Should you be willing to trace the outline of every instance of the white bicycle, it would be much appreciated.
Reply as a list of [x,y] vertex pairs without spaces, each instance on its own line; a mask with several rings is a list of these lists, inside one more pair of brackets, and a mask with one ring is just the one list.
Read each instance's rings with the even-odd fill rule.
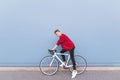
[[[62,65],[63,63],[64,65],[64,69],[69,69],[72,73],[73,69],[73,66],[70,58],[70,54],[64,53],[65,54],[61,53],[57,53],[57,52],[52,50],[48,50],[51,55],[43,57],[41,61],[40,62],[39,67],[42,73],[46,75],[53,75],[58,71],[59,67],[59,61]],[[81,73],[85,72],[87,66],[87,62],[85,58],[79,55],[75,55],[76,67],[76,69],[78,73],[76,74],[83,74]],[[63,55],[68,56],[66,64],[65,64],[64,63],[59,56],[59,55]]]

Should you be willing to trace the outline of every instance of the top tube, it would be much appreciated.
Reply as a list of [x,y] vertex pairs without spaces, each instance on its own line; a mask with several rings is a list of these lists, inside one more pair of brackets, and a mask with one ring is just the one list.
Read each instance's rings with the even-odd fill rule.
[[55,52],[55,54],[60,55],[69,55],[71,54],[63,53],[59,53]]
[[48,49],[49,53],[53,55],[55,54],[60,55],[71,55],[67,53],[60,53],[55,51],[57,50],[52,50]]

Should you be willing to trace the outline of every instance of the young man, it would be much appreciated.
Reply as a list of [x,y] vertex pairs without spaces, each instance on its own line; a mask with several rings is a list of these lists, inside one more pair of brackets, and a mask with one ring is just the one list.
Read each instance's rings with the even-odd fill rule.
[[[66,35],[61,33],[60,30],[56,29],[58,30],[55,30],[54,32],[56,35],[57,37],[58,35],[59,39],[56,44],[53,48],[52,50],[56,50],[56,49],[60,44],[62,47],[62,49],[60,53],[65,53],[63,52],[69,51],[72,62],[73,66],[72,78],[75,78],[77,74],[76,67],[76,65],[74,57],[74,52],[75,46],[71,39]],[[62,56],[64,63],[66,63],[65,56],[66,55],[62,55]],[[63,67],[64,64],[61,64],[60,67]]]

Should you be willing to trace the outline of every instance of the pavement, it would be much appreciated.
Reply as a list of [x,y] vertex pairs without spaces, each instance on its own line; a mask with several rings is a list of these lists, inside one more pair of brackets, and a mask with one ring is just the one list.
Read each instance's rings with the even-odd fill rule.
[[80,75],[77,75],[75,79],[71,79],[71,72],[68,70],[59,70],[55,75],[51,76],[47,76],[43,74],[39,71],[39,68],[28,68],[30,67],[26,68],[28,67],[24,68],[13,68],[15,67],[11,68],[3,67],[4,68],[0,68],[0,80],[120,80],[120,67],[119,69],[113,68],[95,68],[87,69],[85,73]]

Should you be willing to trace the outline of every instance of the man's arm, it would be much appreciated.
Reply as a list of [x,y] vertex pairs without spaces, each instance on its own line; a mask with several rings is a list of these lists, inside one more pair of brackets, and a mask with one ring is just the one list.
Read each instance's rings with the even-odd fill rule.
[[52,50],[56,50],[57,46],[58,47],[57,43],[52,49]]
[[63,40],[65,40],[63,36],[61,36],[59,40],[58,40],[56,44],[53,48],[52,50],[56,50],[57,47],[65,41]]

